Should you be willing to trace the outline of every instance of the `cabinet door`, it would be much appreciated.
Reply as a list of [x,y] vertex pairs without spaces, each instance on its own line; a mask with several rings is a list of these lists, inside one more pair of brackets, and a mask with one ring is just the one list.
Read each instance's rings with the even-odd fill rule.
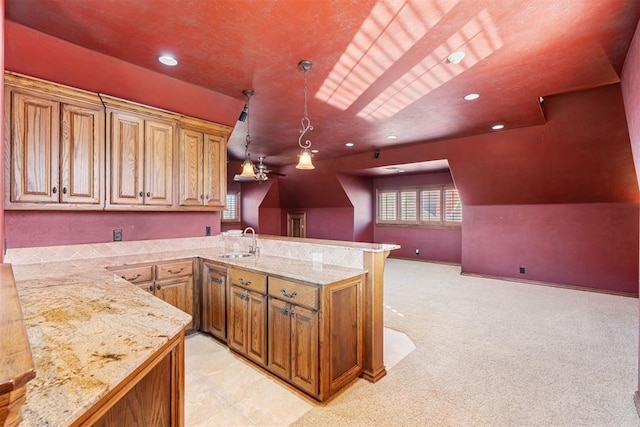
[[145,145],[144,156],[145,160],[144,199],[144,204],[151,205],[170,206],[173,202],[173,145],[175,130],[174,125],[158,121],[145,120]]
[[221,136],[209,134],[204,134],[203,155],[204,168],[203,173],[203,181],[204,202],[205,206],[214,207],[224,207],[226,200],[226,162],[223,157],[225,152],[225,139]]
[[10,128],[11,142],[9,146],[11,159],[10,188],[10,202],[31,202],[50,203],[59,201],[59,125],[60,115],[58,102],[26,93],[16,92],[11,93],[11,117]]
[[230,291],[228,326],[228,347],[243,354],[247,354],[248,320],[249,315],[248,308],[248,303],[247,299],[248,292],[235,286],[231,286]]
[[142,282],[138,283],[135,283],[136,286],[141,289],[152,294],[154,294],[154,283],[152,282]]
[[204,331],[226,341],[227,337],[226,312],[226,271],[215,267],[205,263],[203,266],[202,284],[203,284],[202,292],[203,296],[202,304],[203,308],[203,327]]
[[102,204],[102,191],[104,180],[104,170],[103,163],[104,141],[102,135],[104,131],[104,115],[102,109],[62,104],[61,163],[61,202],[66,203],[93,204],[98,205]]
[[179,179],[180,183],[179,194],[179,206],[204,206],[203,177],[203,133],[181,128],[179,142]]
[[266,365],[267,351],[266,334],[267,296],[254,292],[248,292],[249,297],[248,302],[248,327],[247,357],[262,365]]
[[268,338],[268,369],[281,377],[290,379],[291,345],[291,322],[289,314],[290,306],[288,303],[273,298],[269,298],[268,305],[268,330],[267,334]]
[[292,305],[290,310],[291,322],[291,382],[300,388],[312,394],[318,394],[319,388],[319,351],[318,320],[318,313],[300,306]]
[[113,111],[111,115],[111,139],[110,143],[111,151],[111,191],[110,200],[112,204],[139,205],[143,203],[144,157],[144,120],[140,117]]
[[[155,295],[164,301],[185,312],[194,317],[193,290],[193,277],[191,276],[180,277],[180,278],[156,281],[155,291]],[[187,325],[186,330],[190,330],[193,329],[194,321],[192,317],[191,322]]]

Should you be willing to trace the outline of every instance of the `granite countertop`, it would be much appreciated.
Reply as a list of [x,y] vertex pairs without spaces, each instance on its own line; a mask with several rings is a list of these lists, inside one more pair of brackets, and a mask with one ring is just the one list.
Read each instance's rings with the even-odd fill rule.
[[16,285],[22,307],[37,374],[35,379],[28,383],[27,402],[23,408],[24,426],[60,426],[70,424],[85,412],[110,390],[114,388],[164,344],[182,330],[191,320],[190,316],[118,277],[105,268],[116,266],[197,257],[225,264],[305,281],[321,285],[361,275],[364,270],[268,255],[244,258],[225,259],[219,256],[232,251],[217,248],[148,253],[143,255],[117,256],[13,266]]

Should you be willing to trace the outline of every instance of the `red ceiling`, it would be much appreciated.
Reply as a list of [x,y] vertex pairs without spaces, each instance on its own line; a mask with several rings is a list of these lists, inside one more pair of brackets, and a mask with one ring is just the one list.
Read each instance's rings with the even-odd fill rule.
[[[252,157],[266,155],[268,164],[279,165],[294,163],[303,107],[303,73],[296,66],[302,58],[315,63],[308,73],[309,116],[315,129],[308,134],[320,158],[329,158],[396,145],[489,132],[492,124],[503,123],[509,128],[528,126],[545,122],[537,99],[544,96],[618,82],[625,56],[640,15],[640,1],[632,0],[228,0],[5,0],[6,18],[71,42],[242,100],[242,89],[255,89],[251,104]],[[239,122],[228,145],[231,157],[243,158],[246,124]],[[162,53],[174,54],[180,65],[169,69],[155,60]],[[458,65],[447,62],[447,55],[454,51],[464,51],[467,57]],[[463,101],[463,96],[474,91],[482,96],[476,101]],[[351,149],[344,146],[347,141],[356,144]],[[398,139],[385,138],[393,133]]]

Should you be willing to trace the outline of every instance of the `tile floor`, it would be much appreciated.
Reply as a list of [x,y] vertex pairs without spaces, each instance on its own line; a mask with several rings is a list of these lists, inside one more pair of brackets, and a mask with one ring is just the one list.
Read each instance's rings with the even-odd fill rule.
[[[286,426],[295,421],[315,405],[314,401],[299,394],[231,352],[224,346],[206,334],[194,334],[186,338],[185,355],[185,423],[187,427],[236,426]],[[387,371],[415,349],[415,345],[405,334],[385,328],[384,333],[384,359]]]

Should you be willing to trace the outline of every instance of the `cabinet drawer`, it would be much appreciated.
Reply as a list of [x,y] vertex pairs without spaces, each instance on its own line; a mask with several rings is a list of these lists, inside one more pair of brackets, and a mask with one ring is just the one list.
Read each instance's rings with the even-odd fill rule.
[[181,261],[162,263],[156,265],[156,280],[160,280],[193,275],[193,260],[187,260],[185,261]]
[[138,283],[152,280],[152,266],[148,265],[148,266],[135,267],[125,268],[118,268],[113,270],[113,273],[128,281],[132,283]]
[[266,284],[267,280],[266,275],[254,272],[232,268],[228,270],[229,275],[230,284],[246,289],[254,290],[263,294],[266,294]]
[[318,309],[318,289],[317,287],[275,277],[269,277],[269,295],[276,298],[313,309]]

